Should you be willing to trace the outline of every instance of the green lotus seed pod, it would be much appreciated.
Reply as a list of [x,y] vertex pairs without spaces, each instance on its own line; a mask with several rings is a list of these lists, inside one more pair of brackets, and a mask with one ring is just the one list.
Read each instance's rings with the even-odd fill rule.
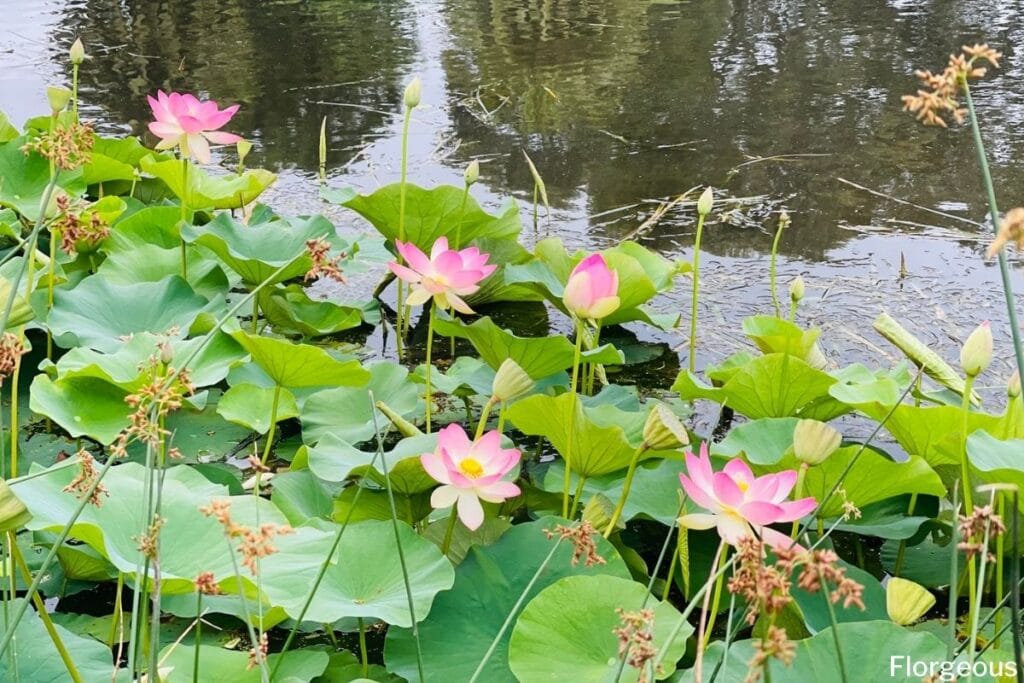
[[422,89],[421,82],[418,76],[413,78],[411,82],[407,86],[404,93],[404,103],[405,107],[411,109],[416,107],[420,104]]
[[697,202],[697,210],[698,214],[705,216],[710,213],[713,207],[713,200],[714,200],[712,188],[709,186],[703,192]]
[[671,450],[680,448],[689,444],[689,436],[683,424],[669,408],[663,404],[656,404],[648,414],[643,431],[644,444],[650,450]]
[[963,371],[970,377],[974,377],[981,373],[990,363],[993,353],[993,340],[990,323],[986,321],[978,326],[968,337],[961,349],[960,356],[960,361]]
[[842,438],[839,432],[824,422],[808,419],[800,419],[795,427],[793,449],[797,459],[809,465],[817,465],[827,459],[840,445]]

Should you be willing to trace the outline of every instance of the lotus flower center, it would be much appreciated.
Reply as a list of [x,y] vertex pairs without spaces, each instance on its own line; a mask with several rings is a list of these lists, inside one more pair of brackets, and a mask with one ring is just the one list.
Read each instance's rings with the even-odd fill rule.
[[459,464],[459,468],[460,472],[471,479],[475,479],[480,477],[484,474],[484,470],[480,462],[473,458],[464,458]]
[[744,480],[736,481],[737,486],[741,492],[746,493],[749,487],[749,483]]

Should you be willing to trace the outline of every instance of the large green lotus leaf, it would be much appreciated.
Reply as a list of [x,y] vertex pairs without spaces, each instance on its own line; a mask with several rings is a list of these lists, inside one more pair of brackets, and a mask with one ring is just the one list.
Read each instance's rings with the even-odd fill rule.
[[[861,597],[866,609],[862,610],[854,604],[846,608],[841,601],[832,605],[833,612],[838,623],[846,623],[868,621],[888,621],[885,590],[879,581],[871,574],[855,566],[839,560],[836,564],[846,570],[846,576],[865,587]],[[827,604],[828,594],[820,590],[813,593],[806,591],[798,585],[792,585],[791,593],[803,616],[805,624],[813,634],[829,627],[832,623]],[[830,585],[830,590],[834,589],[835,585]]]
[[[684,399],[704,398],[723,404],[752,419],[771,417],[808,416],[818,403],[830,399],[828,389],[838,381],[834,377],[813,368],[799,358],[786,354],[774,353],[751,359],[733,372],[721,388],[705,384],[687,370],[681,372],[672,388]],[[815,412],[814,418],[826,420],[836,415],[820,416]]]
[[370,440],[374,435],[374,411],[378,425],[383,431],[389,425],[388,419],[374,405],[370,398],[385,403],[390,409],[406,419],[421,412],[423,403],[419,396],[418,385],[410,381],[408,369],[389,361],[382,361],[365,366],[370,372],[369,385],[358,387],[340,387],[319,391],[306,398],[301,411],[302,434],[305,444],[316,444],[329,433],[343,441],[354,444]]
[[33,413],[47,417],[60,426],[73,437],[87,436],[103,444],[110,444],[127,425],[131,409],[125,402],[126,391],[102,379],[93,377],[71,377],[54,380],[44,374],[39,374],[34,379],[30,388],[30,407]]
[[[515,240],[521,229],[518,206],[511,202],[499,217],[485,213],[471,196],[466,198],[464,211],[462,207],[464,188],[446,185],[426,189],[413,184],[407,184],[404,232],[404,241],[410,242],[427,252],[439,237],[447,236],[453,247],[457,231],[463,246],[483,237]],[[346,196],[342,204],[358,213],[375,227],[389,242],[402,238],[399,231],[400,184],[389,184],[368,195]]]
[[[211,176],[198,165],[189,164],[187,175],[187,207],[193,210],[208,209],[225,209],[240,208],[251,203],[268,187],[275,181],[276,175],[263,169],[248,169],[241,175]],[[181,197],[186,186],[185,172],[180,161],[175,159],[159,160],[151,155],[141,159],[139,165],[143,171],[158,178],[166,184],[176,196]]]
[[[160,515],[166,520],[160,532],[162,590],[165,594],[194,593],[194,579],[202,571],[212,571],[223,589],[236,592],[237,582],[223,529],[215,520],[204,516],[198,509],[212,499],[226,497],[227,488],[213,483],[189,467],[182,465],[168,468],[164,477]],[[102,506],[87,505],[72,527],[69,535],[96,550],[134,582],[138,555],[138,537],[145,524],[144,488],[145,468],[131,461],[110,468],[103,480],[110,496],[102,496]],[[58,531],[67,524],[79,502],[75,495],[62,490],[76,474],[76,467],[56,468],[35,478],[12,484],[12,488],[34,515],[27,527],[33,530]],[[282,525],[288,521],[271,502],[251,495],[231,497],[231,517],[238,523],[253,527],[268,523]],[[303,553],[302,548],[327,534],[303,527],[294,534],[276,538],[274,543],[282,553]],[[255,588],[255,580],[243,569],[243,581],[249,591]],[[319,560],[307,556],[307,562]]]
[[482,281],[479,290],[466,298],[467,303],[472,306],[496,302],[516,302],[539,301],[543,298],[532,288],[526,285],[511,283],[507,283],[504,278],[504,269],[509,265],[527,262],[533,256],[514,239],[482,237],[476,240],[475,245],[483,252],[489,254],[489,263],[498,264],[498,268],[493,274]]
[[[638,445],[631,443],[622,427],[614,424],[604,424],[572,394],[565,393],[555,397],[544,395],[532,395],[515,403],[507,409],[508,419],[523,433],[535,436],[544,436],[565,459],[568,454],[571,471],[589,477],[612,473],[627,468]],[[572,438],[570,438],[569,425],[571,421],[574,425]],[[575,421],[570,419],[572,410],[576,411]],[[655,453],[647,452],[644,457],[651,457]]]
[[5,143],[16,138],[20,135],[20,130],[10,122],[9,117],[4,112],[0,111],[0,143]]
[[[199,411],[184,408],[173,412],[167,417],[166,427],[172,434],[172,445],[178,448],[186,462],[202,462],[206,463],[223,460],[236,455],[245,456],[244,447],[249,444],[248,453],[253,453],[250,440],[252,433],[248,428],[227,422],[216,412],[219,401],[220,393],[218,389],[210,389],[207,394],[206,405]],[[237,468],[231,465],[227,471],[237,473]],[[223,479],[216,483],[226,483]]]
[[[39,216],[42,201],[51,177],[49,161],[36,153],[25,154],[21,149],[28,141],[28,137],[22,136],[0,145],[0,205],[12,208],[30,221],[35,221]],[[82,194],[86,188],[81,168],[69,171],[61,171],[58,176],[57,186],[73,198]],[[46,212],[51,215],[56,211],[55,194],[51,198],[51,205],[46,208]]]
[[722,441],[712,445],[712,453],[728,457],[743,456],[746,461],[752,464],[771,464],[779,461],[786,452],[793,444],[793,437],[798,418],[784,417],[786,418],[760,418],[733,427]]
[[[141,144],[135,136],[120,138],[97,137],[94,141],[89,163],[83,166],[84,181],[89,185],[119,180],[132,181],[135,177],[136,171],[142,158],[153,155],[152,151]],[[160,155],[160,158],[171,159],[170,155]]]
[[[907,657],[910,661],[931,662],[943,662],[947,659],[946,645],[932,633],[910,631],[887,621],[865,621],[852,623],[841,623],[836,627],[845,665],[846,681],[850,683],[877,683],[881,681],[919,683],[921,678],[898,666],[893,676],[890,669],[892,659],[901,666]],[[810,681],[834,681],[845,680],[839,669],[835,648],[836,634],[829,628],[796,643],[796,657],[789,667],[774,659],[769,659],[770,680],[774,683],[806,683]],[[717,681],[743,681],[748,674],[748,664],[755,655],[754,640],[743,640],[730,645],[726,662],[719,671]],[[708,649],[703,662],[704,672],[711,672],[722,658],[724,648],[721,641],[715,641]],[[695,679],[691,669],[677,679],[681,683],[689,683]]]
[[321,677],[317,679],[317,683],[405,683],[405,679],[389,674],[384,667],[378,664],[370,664],[367,668],[367,676],[364,678],[362,663],[354,653],[349,651],[330,652],[330,663]]
[[[485,362],[494,369],[498,369],[503,361],[511,357],[522,369],[534,379],[544,378],[572,366],[575,352],[574,344],[562,336],[529,338],[517,336],[495,324],[489,317],[483,317],[469,324],[445,318],[439,315],[435,317],[435,330],[439,335],[452,336],[468,339]],[[583,355],[585,361],[607,365],[616,365],[624,362],[623,354],[610,345],[604,345]]]
[[[181,272],[180,257],[180,248],[164,248],[157,245],[145,244],[109,250],[107,257],[96,271],[98,275],[117,285],[128,285],[145,282],[157,282]],[[190,246],[186,251],[188,280],[196,293],[211,301],[226,294],[230,286],[228,279],[217,260]]]
[[227,421],[244,426],[260,434],[266,434],[271,425],[275,393],[278,393],[276,418],[274,423],[298,416],[299,412],[294,395],[286,389],[275,389],[257,386],[253,384],[244,383],[231,386],[221,397],[217,405],[217,413]]
[[[349,443],[342,440],[333,434],[328,434],[315,446],[304,446],[296,460],[301,462],[304,458],[310,470],[319,478],[330,482],[341,482],[353,476],[367,477],[379,485],[384,486],[384,469],[378,457],[372,470],[369,465],[375,460],[376,453],[359,450]],[[384,453],[392,486],[396,492],[408,495],[430,490],[438,483],[424,471],[420,462],[419,455],[435,450],[437,442],[437,433],[430,435],[421,435],[405,438],[398,442],[390,452]],[[510,447],[511,443],[507,442],[502,446]]]
[[[200,668],[202,680],[238,683],[261,683],[261,669],[249,667],[249,656],[247,652],[200,644]],[[330,658],[326,652],[308,649],[294,649],[286,653],[274,680],[292,683],[306,683],[320,676],[327,667]],[[162,683],[192,683],[195,653],[194,646],[186,643],[191,642],[191,636],[186,636],[184,643],[168,645],[160,654],[161,669],[166,667],[172,670],[161,677]],[[268,669],[273,670],[282,654],[269,654],[267,661]]]
[[[536,521],[515,526],[490,546],[472,548],[457,569],[454,586],[436,597],[430,613],[418,628],[427,683],[434,681],[468,681],[522,594],[526,591],[525,605],[542,590],[565,576],[582,575],[608,575],[629,579],[629,572],[615,548],[601,537],[596,538],[598,552],[607,562],[587,568],[582,563],[572,566],[573,546],[563,541],[528,592],[527,587],[550,552],[556,539],[547,539],[544,532],[566,521],[553,517],[547,517]],[[414,640],[410,629],[393,628],[388,631],[385,647],[385,664],[389,670],[411,680],[418,680]],[[510,628],[504,634],[484,670],[481,679],[493,683],[515,683],[516,679],[508,666]]]
[[[957,576],[963,577],[966,570],[966,557],[951,541],[951,532],[941,545],[930,534],[920,543],[905,546],[899,576],[931,588],[947,587],[950,583],[953,554],[956,553],[958,566]],[[889,573],[895,572],[897,559],[900,551],[900,542],[895,540],[887,540],[880,550],[879,557],[883,567]]]
[[307,240],[330,237],[335,234],[334,226],[322,216],[291,221],[279,220],[246,225],[232,219],[229,214],[223,213],[203,226],[186,225],[181,231],[182,238],[189,243],[200,245],[209,249],[248,284],[253,285],[266,281],[280,268],[288,266],[270,282],[281,282],[304,274],[313,266],[306,250]]
[[[659,459],[641,463],[636,470],[629,495],[622,513],[622,522],[639,517],[653,519],[665,525],[672,525],[680,514],[681,486],[678,475],[687,469],[681,460]],[[618,471],[613,473],[589,478],[584,482],[584,500],[599,493],[615,504],[619,500],[623,488],[625,471]],[[561,493],[563,487],[564,463],[559,461],[551,464],[545,473],[543,484],[544,490]],[[689,501],[685,510],[698,511]],[[571,487],[574,491],[577,478],[573,474]]]
[[[344,523],[371,520],[390,521],[393,516],[390,499],[386,491],[376,488],[350,486],[343,489],[334,502],[333,521]],[[425,492],[408,496],[394,491],[395,510],[399,520],[409,524],[417,524],[428,517],[433,510],[429,502],[430,494]],[[361,492],[357,500],[355,494]]]
[[[1000,440],[985,431],[979,430],[972,433],[967,439],[967,456],[974,473],[985,483],[1000,484],[1010,483],[1024,490],[1024,462],[1021,457],[1024,452],[1024,440],[1020,439]],[[1024,500],[1020,507],[1024,510]]]
[[180,215],[180,208],[176,206],[155,205],[157,206],[146,206],[120,219],[112,226],[110,235],[104,242],[104,251],[127,251],[142,245],[150,245],[166,249],[179,249],[181,240],[179,233]]
[[71,291],[58,290],[47,323],[57,343],[63,347],[86,346],[108,353],[115,352],[124,342],[124,338],[140,332],[165,333],[176,327],[183,334],[209,302],[195,292],[187,282],[177,276],[170,276],[158,282],[144,282],[131,285],[117,285],[101,276],[93,275],[85,279]]
[[[624,242],[602,252],[609,266],[619,275],[620,308],[602,321],[609,325],[639,320],[666,330],[678,324],[679,315],[652,314],[644,305],[658,294],[672,289],[676,275],[683,270],[684,266],[670,261],[638,244],[631,242]],[[507,267],[504,276],[506,283],[529,286],[561,310],[566,311],[562,302],[565,286],[573,267],[587,255],[581,250],[570,256],[560,238],[547,238],[535,246],[535,259],[526,263]]]
[[241,330],[236,329],[228,333],[251,355],[253,361],[278,385],[290,388],[329,386],[365,386],[370,378],[370,373],[364,369],[358,359],[338,360],[321,348],[306,344],[298,344],[285,340],[253,335]]
[[[74,348],[59,359],[56,365],[58,377],[62,379],[74,377],[94,377],[103,379],[130,393],[134,392],[152,379],[142,367],[159,351],[157,345],[164,340],[159,336],[140,332],[112,353],[102,353],[86,347]],[[173,354],[169,365],[177,369],[198,350],[198,354],[188,364],[189,378],[193,385],[199,388],[217,384],[226,377],[230,368],[244,357],[246,352],[227,334],[217,333],[207,345],[202,338],[185,340],[175,339],[170,341]]]
[[[347,526],[337,550],[304,619],[315,623],[331,623],[341,619],[357,617],[384,621],[393,625],[408,627],[412,625],[402,567],[391,521],[364,521]],[[323,560],[327,556],[334,539],[334,533],[324,535],[304,545],[301,553],[276,553],[264,559],[261,564],[263,587],[272,604],[281,605],[292,618],[298,617]],[[416,620],[420,621],[426,617],[437,594],[452,587],[454,576],[452,565],[434,544],[418,535],[410,526],[400,522],[398,532],[411,587]]]
[[[12,656],[0,657],[0,679],[10,681],[21,681],[35,683],[64,683],[71,679],[42,621],[33,608],[29,607],[16,629],[11,645]],[[91,638],[76,634],[56,623],[55,628],[83,681],[111,681],[114,672],[111,651],[106,645]],[[7,628],[6,615],[11,613],[23,602],[20,597],[9,602],[0,617],[0,624],[5,632]],[[16,663],[16,672],[12,667],[12,663]]]
[[[913,515],[908,516],[910,496],[905,495],[886,499],[860,508],[861,516],[841,521],[835,526],[836,530],[854,533],[867,537],[902,540],[913,538],[924,524],[938,515],[938,497],[924,497],[916,499]],[[830,528],[834,522],[826,519],[825,525]]]
[[[825,498],[856,456],[857,460],[842,481],[847,500],[861,507],[896,496],[915,493],[928,495],[943,496],[946,491],[938,474],[920,456],[911,456],[905,462],[896,462],[870,448],[866,449],[857,457],[860,446],[847,446],[838,449],[822,463],[808,469],[805,479],[804,496],[813,496],[820,502]],[[787,454],[771,465],[754,465],[755,472],[760,473],[800,469],[800,463],[793,454]],[[834,517],[842,514],[842,496],[835,495],[821,512],[824,517]]]
[[295,284],[272,290],[264,289],[259,294],[260,309],[276,330],[291,333],[296,333],[308,338],[312,338],[329,335],[360,326],[364,320],[375,324],[380,321],[379,303],[373,302],[366,302],[360,305],[344,305],[325,300],[311,299],[302,285]]
[[272,482],[273,489],[271,500],[286,516],[293,526],[299,526],[313,519],[331,519],[334,506],[333,497],[325,485],[310,470],[295,470],[276,474]]
[[765,315],[757,315],[743,319],[743,331],[763,353],[787,353],[809,362],[810,355],[820,334],[820,330],[816,329],[804,330],[792,322],[778,317]]
[[[568,576],[547,587],[529,602],[519,617],[513,630],[509,646],[509,666],[520,683],[537,683],[554,680],[617,681],[637,681],[640,672],[626,665],[620,678],[619,640],[614,631],[623,624],[616,610],[637,611],[644,605],[654,613],[653,632],[656,643],[666,643],[681,615],[670,603],[649,599],[645,586],[629,579],[599,576]],[[695,629],[686,622],[664,651],[667,665],[657,673],[656,680],[665,678],[673,673],[672,664],[685,654],[687,639]]]

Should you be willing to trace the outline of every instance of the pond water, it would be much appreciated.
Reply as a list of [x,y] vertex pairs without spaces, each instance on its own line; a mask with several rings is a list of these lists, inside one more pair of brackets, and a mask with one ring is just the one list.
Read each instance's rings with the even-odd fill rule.
[[[633,234],[663,200],[706,182],[740,201],[706,235],[701,310],[706,361],[718,360],[741,343],[736,320],[768,309],[767,257],[779,208],[785,207],[794,218],[781,243],[781,286],[800,272],[809,283],[801,320],[823,326],[826,354],[888,365],[897,355],[869,326],[883,308],[953,360],[958,341],[982,318],[992,318],[1004,351],[1009,343],[996,268],[982,256],[989,233],[968,130],[924,129],[900,109],[899,96],[915,90],[914,68],[941,68],[949,52],[965,42],[988,42],[1005,53],[1003,67],[975,89],[1004,210],[1024,201],[1013,193],[1024,184],[1024,92],[1020,88],[1024,63],[1013,50],[1024,38],[1024,2],[887,0],[868,8],[858,0],[578,0],[459,0],[414,2],[351,0],[3,0],[4,29],[0,35],[0,107],[18,122],[45,110],[44,84],[68,80],[63,63],[71,41],[80,35],[92,57],[82,72],[83,112],[106,130],[143,132],[149,114],[144,95],[159,88],[194,91],[243,106],[230,128],[257,143],[249,165],[265,165],[281,175],[269,201],[286,212],[330,211],[317,200],[317,139],[321,118],[327,117],[330,184],[369,190],[398,178],[401,92],[414,73],[424,80],[424,106],[416,110],[410,153],[411,178],[420,184],[461,183],[462,170],[472,158],[483,162],[476,197],[494,206],[510,196],[521,200],[527,237],[558,235],[579,246],[604,247]],[[674,208],[636,238],[670,256],[690,258],[694,225],[692,207]],[[535,232],[527,214],[533,184],[522,151],[532,158],[546,181],[550,204]],[[843,183],[841,178],[949,215],[945,216],[896,203]],[[353,217],[334,211],[343,231],[353,227]],[[663,305],[684,307],[686,290]]]

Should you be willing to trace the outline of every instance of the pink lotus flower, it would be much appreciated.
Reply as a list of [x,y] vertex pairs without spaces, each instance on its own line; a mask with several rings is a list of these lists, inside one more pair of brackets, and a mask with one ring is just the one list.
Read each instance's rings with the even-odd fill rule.
[[599,320],[613,313],[620,305],[620,299],[617,295],[618,287],[618,274],[609,268],[602,254],[592,254],[581,261],[571,273],[563,295],[563,301],[568,310],[581,319]]
[[422,305],[432,298],[443,309],[452,308],[466,314],[473,314],[472,310],[462,298],[479,291],[479,282],[491,274],[498,266],[486,264],[490,255],[474,247],[457,250],[449,250],[447,237],[439,237],[433,245],[429,257],[413,244],[396,240],[396,247],[399,253],[409,265],[405,266],[393,261],[387,264],[391,271],[401,279],[415,285],[406,300],[409,306]]
[[501,449],[501,434],[497,431],[490,431],[472,443],[462,427],[456,424],[451,424],[438,432],[437,446],[435,451],[421,455],[421,463],[428,474],[442,485],[433,491],[430,500],[432,506],[437,509],[457,504],[457,514],[468,529],[474,530],[480,527],[484,519],[484,512],[480,500],[499,504],[506,499],[520,494],[519,486],[501,479],[519,462],[521,455],[518,449]]
[[193,95],[173,92],[168,95],[159,90],[156,98],[147,96],[155,121],[149,123],[149,130],[161,139],[156,148],[162,150],[180,146],[183,157],[194,157],[200,164],[210,163],[210,144],[233,144],[243,139],[239,135],[216,130],[227,124],[240,106],[235,104],[220,111],[215,100],[200,101]]
[[749,466],[738,458],[731,459],[721,472],[713,472],[705,441],[701,446],[699,459],[690,452],[686,453],[687,474],[679,474],[682,486],[688,496],[709,513],[696,513],[683,515],[679,521],[682,527],[693,529],[708,529],[714,527],[725,542],[734,545],[744,536],[753,536],[752,527],[764,542],[773,547],[789,548],[793,543],[789,537],[768,527],[772,523],[792,522],[812,512],[818,504],[813,497],[784,502],[796,483],[797,471],[789,470],[755,478]]

